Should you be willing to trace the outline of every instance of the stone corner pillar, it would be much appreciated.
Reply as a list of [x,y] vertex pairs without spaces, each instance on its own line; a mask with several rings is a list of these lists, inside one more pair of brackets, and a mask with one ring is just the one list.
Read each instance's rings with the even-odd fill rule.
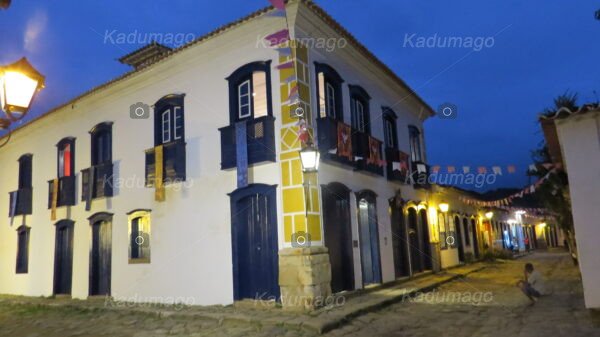
[[313,246],[315,247],[297,248],[285,248],[279,251],[279,283],[281,291],[281,300],[284,310],[303,311],[308,311],[316,309],[324,305],[331,294],[331,267],[329,259],[328,248],[321,246]]

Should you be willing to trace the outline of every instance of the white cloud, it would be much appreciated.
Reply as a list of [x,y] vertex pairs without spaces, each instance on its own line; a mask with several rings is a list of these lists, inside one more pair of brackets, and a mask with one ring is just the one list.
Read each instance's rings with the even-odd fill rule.
[[46,11],[42,10],[37,10],[27,22],[27,23],[24,35],[24,47],[26,51],[32,53],[36,51],[39,46],[39,41],[41,36],[45,30],[47,23],[48,19]]

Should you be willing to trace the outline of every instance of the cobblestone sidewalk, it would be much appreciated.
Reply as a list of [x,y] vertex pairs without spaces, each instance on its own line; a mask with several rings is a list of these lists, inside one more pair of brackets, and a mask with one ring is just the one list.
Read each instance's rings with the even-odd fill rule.
[[[519,260],[485,265],[479,264],[457,268],[441,274],[428,275],[390,286],[346,295],[344,305],[323,309],[310,314],[289,313],[267,304],[253,302],[235,306],[196,307],[182,308],[120,305],[102,300],[79,301],[75,300],[0,296],[0,336],[168,336],[314,336],[327,331],[326,335],[377,336],[549,336],[600,336],[600,324],[598,316],[583,308],[581,285],[578,272],[565,253],[537,253]],[[514,286],[516,279],[522,275],[522,267],[526,260],[531,261],[542,271],[553,291],[552,295],[543,298],[533,307],[527,307],[528,301]]]

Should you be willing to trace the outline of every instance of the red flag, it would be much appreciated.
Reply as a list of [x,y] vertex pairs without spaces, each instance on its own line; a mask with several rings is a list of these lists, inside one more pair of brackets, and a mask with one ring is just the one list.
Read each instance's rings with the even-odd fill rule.
[[450,173],[454,173],[456,169],[455,170],[455,166],[448,166],[447,168],[447,172]]
[[434,166],[431,169],[432,173],[438,173],[440,169],[440,166],[438,165]]
[[483,167],[478,167],[478,172],[479,174],[483,174],[487,173],[487,168],[482,166]]
[[514,173],[516,172],[516,168],[515,165],[509,165],[507,168],[508,173]]
[[284,0],[269,0],[272,5],[276,8],[280,10],[285,10],[285,5]]

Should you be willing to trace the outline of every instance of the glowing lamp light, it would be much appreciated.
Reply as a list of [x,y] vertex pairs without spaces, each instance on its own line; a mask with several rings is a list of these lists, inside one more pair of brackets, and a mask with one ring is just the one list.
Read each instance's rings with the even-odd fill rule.
[[539,224],[540,228],[544,228],[548,225],[545,223],[546,222],[542,223]]
[[313,143],[308,143],[304,148],[299,151],[302,167],[304,172],[314,172],[318,171],[318,169],[320,158],[320,154],[316,148],[311,144]]
[[448,212],[449,208],[449,204],[445,202],[443,202],[439,204],[439,206],[440,210],[444,213]]
[[522,215],[526,214],[526,211],[520,210],[519,210],[515,212],[517,216],[518,215]]
[[514,219],[510,219],[506,222],[508,222],[508,224],[513,225],[517,223],[518,222]]
[[487,212],[485,213],[485,217],[489,220],[492,219],[493,215],[494,215],[492,211]]
[[36,93],[44,87],[44,76],[41,74],[28,62],[26,58],[23,58],[18,61],[9,65],[0,67],[0,102],[2,110],[6,113],[8,120],[12,122],[20,120],[25,116],[29,109],[32,101]]

